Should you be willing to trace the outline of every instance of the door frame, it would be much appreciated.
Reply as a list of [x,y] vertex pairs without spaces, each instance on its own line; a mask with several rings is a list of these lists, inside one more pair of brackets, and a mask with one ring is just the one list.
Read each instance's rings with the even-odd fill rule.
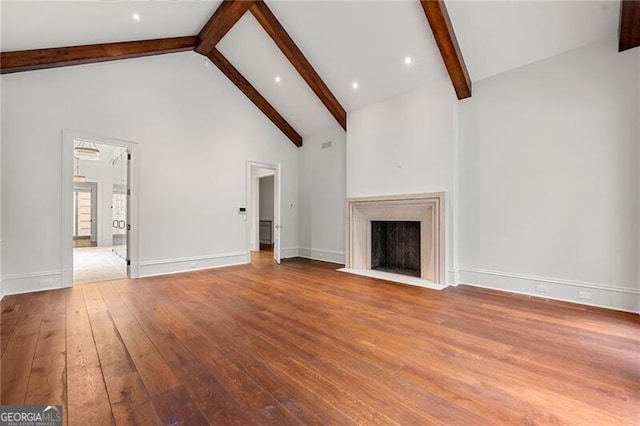
[[[253,248],[251,244],[252,236],[252,227],[257,237],[259,234],[259,178],[271,175],[271,173],[257,176],[255,172],[259,169],[271,170],[274,177],[274,232],[273,236],[274,240],[274,246],[273,255],[276,262],[280,264],[282,247],[281,236],[282,223],[281,220],[281,165],[265,163],[247,160],[246,165],[246,202],[247,212],[246,223],[246,245],[249,264],[251,261],[251,252]],[[259,248],[259,241],[256,242]]]
[[139,170],[137,166],[139,147],[137,142],[108,138],[78,131],[64,129],[62,133],[62,185],[61,262],[62,268],[61,287],[69,287],[73,285],[73,199],[73,157],[74,139],[90,140],[98,144],[109,145],[127,149],[131,156],[129,163],[128,187],[131,191],[127,206],[128,218],[127,223],[132,226],[128,234],[128,255],[130,262],[129,278],[139,278],[139,228],[138,221]]

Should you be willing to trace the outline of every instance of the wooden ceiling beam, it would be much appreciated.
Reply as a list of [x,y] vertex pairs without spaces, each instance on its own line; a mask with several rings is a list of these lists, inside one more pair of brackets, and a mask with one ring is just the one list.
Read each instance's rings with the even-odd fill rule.
[[272,39],[316,95],[334,117],[343,129],[346,130],[347,122],[347,115],[345,110],[318,74],[266,4],[262,1],[255,1],[249,10]]
[[461,52],[445,5],[444,0],[420,0],[421,4],[441,54],[459,100],[471,97],[471,92],[472,84]]
[[214,48],[206,55],[220,70],[226,76],[284,133],[296,146],[301,147],[303,142],[302,137],[275,109],[240,73],[218,50]]
[[0,52],[0,73],[4,74],[18,72],[85,64],[171,53],[185,51],[194,50],[198,43],[198,36],[181,37],[111,43],[29,50],[18,51]]
[[214,49],[217,44],[246,12],[252,6],[255,1],[247,0],[224,0],[212,16],[199,33],[200,41],[195,50],[201,54],[206,55]]
[[636,0],[621,0],[621,7],[619,31],[619,52],[640,46],[640,1]]

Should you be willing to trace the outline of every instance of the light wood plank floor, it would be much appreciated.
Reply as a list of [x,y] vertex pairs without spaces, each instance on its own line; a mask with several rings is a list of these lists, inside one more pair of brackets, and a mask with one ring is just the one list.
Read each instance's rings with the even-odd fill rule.
[[112,247],[94,247],[74,248],[73,253],[73,276],[74,284],[81,284],[100,281],[121,279],[127,277],[127,272],[126,261],[118,256],[112,251]]
[[68,289],[5,297],[2,302],[1,345],[1,404],[63,404],[65,425],[134,424],[198,425],[203,424],[356,424],[581,424],[640,424],[640,319],[635,315],[461,286],[440,292],[391,284],[335,271],[335,265],[295,259],[274,267],[269,253],[257,253],[252,265],[150,278],[81,285]]

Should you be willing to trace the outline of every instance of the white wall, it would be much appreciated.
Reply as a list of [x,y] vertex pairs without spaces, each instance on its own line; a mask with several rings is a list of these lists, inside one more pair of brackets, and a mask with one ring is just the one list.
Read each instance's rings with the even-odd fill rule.
[[[2,300],[4,294],[3,290],[2,279],[2,248],[3,244],[2,231],[2,154],[2,136],[0,133],[0,300]],[[0,130],[2,127],[2,105],[0,102]],[[2,81],[0,78],[0,97],[2,93]],[[2,2],[0,2],[0,17],[2,12]],[[1,44],[1,32],[0,30],[0,46]]]
[[[203,67],[200,55],[187,53],[2,76],[0,186],[2,190],[0,216],[2,288],[6,294],[41,289],[41,280],[51,280],[50,288],[59,285],[61,233],[61,130],[71,129],[102,136],[139,142],[140,194],[140,270],[145,275],[248,261],[246,223],[237,208],[246,205],[246,160],[282,165],[283,252],[338,262],[344,262],[344,197],[446,191],[449,196],[447,232],[449,283],[466,283],[628,310],[639,311],[640,245],[640,55],[637,50],[618,54],[613,39],[474,83],[474,97],[458,103],[448,79],[350,113],[348,134],[335,127],[307,137],[299,151],[217,69]],[[580,291],[591,293],[592,301],[577,298]],[[456,279],[458,246],[462,278]],[[321,150],[321,143],[332,140],[332,149]],[[536,292],[537,285],[547,286],[547,293]]]
[[[300,220],[300,242],[299,255],[303,257],[339,263],[344,264],[344,244],[346,173],[346,136],[344,130],[336,125],[305,137],[303,147],[299,149]],[[322,143],[331,142],[331,147],[322,149]]]
[[[636,70],[637,82],[637,119],[636,123],[637,135],[637,165],[636,170],[640,169],[640,49],[636,48],[633,51],[637,59],[637,66]],[[637,170],[637,195],[636,201],[638,217],[638,232],[637,241],[640,241],[640,172]],[[636,287],[640,289],[640,246],[638,250],[637,271],[637,280]],[[640,313],[640,296],[637,299],[636,311]]]
[[[507,290],[628,310],[638,310],[639,213],[638,208],[638,70],[637,53],[617,53],[616,39],[607,41],[576,50],[475,83],[473,97],[460,104],[460,259],[462,282]],[[579,291],[591,294],[592,300],[579,299]]]
[[[0,134],[0,299],[1,301],[4,295],[2,281],[2,248],[4,244],[2,236],[2,138]],[[2,116],[1,111],[2,107],[0,105],[0,128],[2,128]],[[2,83],[0,79],[0,95],[2,91]]]
[[[282,165],[282,199],[297,203],[298,189],[297,148],[245,97],[216,68],[203,66],[202,57],[191,52],[107,63],[2,75],[2,215],[4,292],[9,293],[39,289],[43,279],[52,281],[45,287],[57,287],[60,282],[61,258],[61,129],[70,129],[100,136],[139,142],[139,158],[134,161],[140,172],[139,216],[139,254],[141,275],[162,273],[249,261],[246,223],[238,213],[238,207],[246,205],[246,160]],[[283,238],[283,247],[298,247],[298,209],[282,208],[282,221],[286,226]]]
[[456,264],[455,254],[454,215],[456,199],[455,188],[458,103],[450,81],[444,79],[433,84],[350,113],[347,136],[347,197],[437,192],[447,192],[447,251],[445,255],[449,272],[448,283],[454,285]]

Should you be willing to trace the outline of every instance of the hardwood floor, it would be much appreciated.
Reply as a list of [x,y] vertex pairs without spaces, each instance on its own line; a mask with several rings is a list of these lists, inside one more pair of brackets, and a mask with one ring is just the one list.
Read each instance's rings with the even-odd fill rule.
[[252,265],[141,279],[88,284],[68,289],[4,297],[2,302],[1,345],[1,404],[63,404],[65,425],[131,424],[197,425],[202,424],[467,424],[640,424],[640,319],[635,315],[461,286],[440,292],[393,284],[334,271],[335,265],[298,259],[274,266],[269,252],[257,253]]

